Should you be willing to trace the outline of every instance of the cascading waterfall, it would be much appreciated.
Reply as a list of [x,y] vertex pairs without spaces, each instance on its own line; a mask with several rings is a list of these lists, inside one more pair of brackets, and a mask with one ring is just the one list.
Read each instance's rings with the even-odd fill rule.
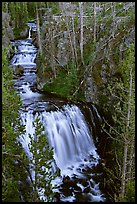
[[[45,127],[45,132],[48,138],[50,144],[54,149],[54,156],[57,166],[60,168],[62,176],[65,175],[69,175],[73,173],[73,170],[69,171],[69,168],[78,164],[83,162],[89,155],[93,155],[94,159],[93,163],[97,165],[99,157],[98,155],[91,135],[83,115],[79,108],[78,107],[74,105],[73,106],[65,105],[62,110],[47,112],[46,111],[42,112],[39,116],[42,122]],[[29,149],[27,148],[29,141],[28,133],[29,134],[35,133],[34,132],[34,130],[33,123],[37,116],[33,115],[33,111],[32,110],[26,113],[23,113],[22,120],[23,118],[23,124],[25,125],[26,129],[26,136],[22,138],[22,143],[25,148],[26,153],[29,155]]]
[[[57,165],[61,170],[62,175],[65,174],[69,174],[68,167],[75,166],[76,163],[82,162],[82,160],[90,154],[91,154],[96,158],[98,158],[94,144],[91,137],[83,115],[78,107],[73,105],[71,107],[67,105],[68,106],[64,106],[63,110],[61,110],[54,112],[44,112],[41,114],[41,118],[46,128],[46,132],[50,143],[53,148],[54,148],[55,152],[55,160],[57,164]],[[71,173],[73,172],[72,170]]]
[[[69,201],[70,202],[74,201],[78,202],[87,201],[95,202],[105,201],[104,195],[101,193],[99,183],[98,181],[95,181],[94,177],[99,176],[97,177],[101,176],[94,170],[99,163],[100,162],[100,158],[97,152],[92,136],[92,130],[90,130],[87,124],[84,116],[78,106],[74,105],[62,105],[59,109],[56,105],[54,110],[50,109],[53,104],[50,99],[49,103],[43,94],[37,92],[32,90],[33,85],[36,80],[36,65],[34,61],[36,56],[37,49],[33,46],[30,39],[24,40],[19,40],[15,42],[16,47],[16,51],[11,62],[12,66],[21,65],[24,69],[24,75],[17,79],[15,83],[15,87],[19,90],[19,93],[23,102],[23,105],[20,111],[20,115],[22,120],[23,125],[25,125],[26,132],[24,135],[20,135],[19,139],[21,143],[28,158],[30,158],[31,154],[28,145],[30,143],[29,134],[33,135],[35,131],[34,128],[33,123],[37,116],[38,115],[44,126],[45,130],[50,146],[54,148],[54,156],[55,162],[54,169],[59,168],[61,172],[61,176],[56,178],[52,183],[54,186],[56,183],[57,187],[56,192],[59,197],[57,200],[65,202]],[[32,25],[35,31],[36,26],[33,23]],[[31,23],[28,23],[32,30]],[[30,33],[28,38],[31,38]],[[98,111],[94,108],[96,113]]]
[[[83,172],[87,167],[91,169],[98,164],[99,156],[96,151],[96,148],[93,141],[92,135],[85,120],[84,116],[80,110],[76,105],[64,105],[61,109],[54,111],[44,111],[37,113],[35,109],[32,109],[27,112],[22,112],[21,117],[24,124],[26,128],[26,135],[20,136],[20,141],[22,144],[25,151],[29,158],[32,156],[29,150],[28,145],[30,141],[29,134],[33,135],[34,131],[33,123],[38,115],[42,122],[45,128],[45,132],[47,136],[49,143],[54,149],[54,157],[56,164],[57,168],[61,169],[61,178],[68,176],[73,179],[73,177],[77,176],[77,179],[87,180],[91,189],[92,190],[88,192],[89,196],[88,200],[95,201],[104,201],[104,198],[99,189],[99,185],[93,180],[90,174],[90,180],[88,181],[89,176],[85,175]],[[77,185],[84,191],[85,188],[82,183],[78,182]],[[69,202],[72,198],[68,197],[66,197],[61,199],[66,202],[68,198]],[[76,199],[73,194],[73,201]],[[54,184],[58,185],[55,180]],[[92,182],[92,187],[90,186]]]
[[28,39],[31,39],[31,26],[30,26]]
[[21,53],[21,54],[14,55],[14,56],[12,60],[12,65],[17,65],[28,66],[26,65],[30,66],[33,66],[34,68],[35,65],[34,61],[36,57],[36,56],[35,52],[32,56],[32,54]]

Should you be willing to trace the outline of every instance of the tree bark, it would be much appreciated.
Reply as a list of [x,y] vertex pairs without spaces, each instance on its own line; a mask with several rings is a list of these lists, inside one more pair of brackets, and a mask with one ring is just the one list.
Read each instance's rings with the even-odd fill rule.
[[50,49],[51,56],[51,60],[52,70],[54,74],[54,78],[56,78],[56,73],[55,60],[54,58],[55,54],[55,46],[53,37],[54,35],[54,30],[52,28],[48,28],[48,30],[50,38],[51,50]]
[[135,143],[134,138],[131,142],[130,152],[129,159],[128,172],[128,177],[129,179],[133,179],[134,175],[133,163],[134,164],[135,163],[134,159],[134,155],[135,151],[134,152],[135,148],[134,150]]
[[94,2],[94,41],[96,44],[96,2]]
[[78,64],[78,62],[77,58],[78,60],[77,53],[76,40],[75,28],[74,21],[74,16],[72,16],[72,20],[73,30],[73,39],[74,49],[76,62],[76,68]]
[[121,188],[122,197],[124,197],[125,193],[126,178],[127,166],[127,160],[128,146],[127,142],[125,139],[124,150],[123,165],[122,177]]
[[112,35],[113,39],[114,37],[116,28],[116,24],[115,21],[116,23],[115,19],[116,15],[115,2],[111,2],[111,8],[113,16],[113,22]]
[[38,41],[39,47],[40,55],[42,55],[42,45],[41,41],[40,28],[39,17],[37,4],[36,2],[36,8],[37,22],[37,27]]
[[81,58],[82,64],[84,65],[83,51],[83,3],[85,2],[79,2],[80,16],[81,32],[80,37],[80,44]]
[[[73,64],[74,62],[75,64],[75,57],[74,50],[72,42],[71,34],[69,26],[67,13],[65,12],[66,23],[68,35],[69,35],[70,45],[72,53]],[[64,5],[64,1],[62,5],[63,7],[64,12],[66,10]]]
[[130,119],[131,105],[132,88],[132,68],[131,66],[130,73],[130,84],[129,91],[128,106],[127,114],[126,127],[126,132],[124,144],[124,150],[123,165],[122,178],[121,189],[122,197],[126,196],[125,195],[126,180],[127,170],[127,161],[128,157],[127,159],[128,155],[128,138],[129,140],[128,136],[129,126]]

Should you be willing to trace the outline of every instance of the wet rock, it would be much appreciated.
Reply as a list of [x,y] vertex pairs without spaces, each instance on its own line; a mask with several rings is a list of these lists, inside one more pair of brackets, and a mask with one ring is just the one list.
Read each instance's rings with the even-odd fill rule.
[[83,190],[78,186],[76,186],[74,190],[76,192],[81,192]]
[[64,188],[63,191],[64,196],[68,197],[66,196],[72,196],[72,189],[68,187],[69,188]]
[[39,48],[38,41],[38,40],[37,36],[33,36],[32,34],[32,43],[35,47],[36,45],[36,48]]
[[22,76],[24,72],[24,68],[20,65],[16,65],[18,66],[13,66],[13,71],[14,77],[15,75]]
[[23,30],[20,34],[21,38],[27,38],[28,37],[28,33],[29,33],[28,27],[26,27],[25,30]]
[[89,202],[89,200],[87,194],[81,194],[81,192],[77,192],[75,195],[76,199],[76,201],[81,203],[82,202]]
[[81,179],[80,182],[81,183],[83,187],[87,187],[89,184],[87,180]]
[[90,193],[91,189],[89,186],[84,189],[84,193]]
[[14,73],[13,75],[13,79],[18,79],[18,75],[17,77]]

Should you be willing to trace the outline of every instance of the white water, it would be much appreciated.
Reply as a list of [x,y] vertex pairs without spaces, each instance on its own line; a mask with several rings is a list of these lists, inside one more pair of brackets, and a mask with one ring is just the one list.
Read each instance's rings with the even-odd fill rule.
[[[91,135],[83,115],[79,108],[78,107],[74,105],[73,106],[66,105],[63,109],[59,111],[55,111],[47,112],[45,111],[41,113],[39,117],[43,123],[45,128],[45,132],[48,138],[50,144],[54,149],[54,158],[58,167],[59,167],[61,171],[61,175],[70,175],[76,173],[75,170],[80,164],[84,162],[84,159],[90,155],[94,156],[93,165],[96,165],[98,162],[99,156],[96,151],[96,148],[93,142],[92,135]],[[26,127],[26,136],[22,138],[21,139],[24,149],[25,147],[25,152],[29,155],[30,155],[28,147],[29,139],[28,134],[33,134],[34,130],[33,123],[37,115],[33,115],[33,110],[23,113],[22,114],[23,123]]]
[[71,172],[68,167],[76,166],[77,168],[78,163],[82,162],[87,155],[88,157],[88,154],[92,154],[97,160],[98,156],[94,144],[88,128],[84,119],[83,115],[80,110],[77,106],[71,106],[71,107],[67,105],[63,107],[65,108],[61,111],[49,112],[43,112],[41,116],[41,118],[45,125],[48,138],[51,146],[54,147],[55,153],[55,158],[57,165],[61,170],[62,175],[68,175],[73,173],[72,169]]
[[31,39],[31,26],[30,26],[28,39]]
[[[100,192],[98,183],[91,179],[92,175],[90,173],[90,179],[85,176],[82,171],[84,168],[88,167],[92,170],[92,167],[97,165],[100,158],[96,151],[96,148],[93,141],[92,135],[85,120],[84,116],[80,110],[76,105],[64,105],[62,108],[56,111],[51,111],[49,113],[46,109],[40,112],[38,107],[32,109],[29,105],[26,109],[26,112],[21,111],[21,119],[26,131],[25,135],[20,135],[19,139],[29,159],[32,157],[28,146],[30,142],[29,134],[33,135],[35,131],[33,123],[36,118],[38,114],[44,126],[45,130],[49,143],[54,149],[54,158],[57,166],[61,171],[61,178],[57,177],[52,183],[53,185],[57,184],[59,186],[63,183],[62,178],[68,176],[71,178],[75,176],[78,178],[88,180],[90,188],[93,193],[83,193],[86,187],[81,183],[81,179],[76,185],[81,188],[81,194],[88,196],[90,201],[95,201],[97,202],[104,201],[103,195]],[[27,82],[29,78],[30,80],[35,73],[28,72],[28,68],[33,69],[36,65],[34,62],[36,55],[36,48],[31,44],[30,39],[19,41],[17,43],[18,52],[14,56],[11,63],[13,65],[23,65],[25,71],[24,76],[23,82],[19,84],[21,90],[20,95],[23,103],[26,103],[26,99],[32,99],[34,105],[39,103],[36,102],[41,94],[32,91],[30,87],[31,81]],[[76,192],[72,191],[73,196],[65,196],[60,193],[60,200],[64,202],[71,202],[75,201],[76,197]],[[44,105],[44,101],[39,101],[40,103]],[[32,178],[34,178],[34,173],[32,170]],[[31,37],[29,33],[29,38]]]
[[15,55],[12,60],[12,65],[20,65],[25,66],[25,65],[29,66],[33,66],[33,68],[36,64],[35,65],[34,61],[36,57],[36,56],[35,52],[34,54],[30,54],[26,53],[28,54],[22,53],[21,54]]
[[35,98],[41,97],[41,94],[37,92],[34,92],[30,89],[29,84],[30,83],[26,83],[24,86],[24,84],[20,87],[23,89],[22,93],[20,93],[21,98],[22,100],[26,99]]
[[[57,166],[61,171],[61,177],[67,176],[71,177],[75,175],[79,178],[84,178],[84,174],[78,170],[82,165],[87,166],[92,167],[98,164],[99,156],[96,151],[96,148],[93,141],[92,136],[82,113],[78,107],[74,105],[70,106],[66,104],[63,108],[57,111],[49,111],[51,112],[44,111],[39,114],[39,116],[45,128],[45,132],[49,141],[50,146],[54,147],[54,158]],[[32,155],[29,150],[28,145],[30,143],[29,134],[33,135],[34,131],[33,123],[39,113],[33,114],[33,110],[29,110],[28,112],[22,112],[21,117],[26,129],[26,134],[19,137],[25,151],[30,159]],[[92,180],[93,187],[91,187],[92,193],[94,190],[94,195],[91,193],[88,195],[92,201],[104,201],[102,195],[99,189],[99,185]],[[75,195],[67,197],[63,198],[62,197],[62,201],[68,201],[75,200]],[[82,191],[83,191],[85,187],[82,184],[78,183],[77,186],[81,187]],[[58,184],[57,180],[53,181],[53,185]],[[32,179],[34,176],[34,172],[30,172],[32,173]],[[91,158],[92,155],[92,160]],[[90,181],[89,184],[90,186]]]

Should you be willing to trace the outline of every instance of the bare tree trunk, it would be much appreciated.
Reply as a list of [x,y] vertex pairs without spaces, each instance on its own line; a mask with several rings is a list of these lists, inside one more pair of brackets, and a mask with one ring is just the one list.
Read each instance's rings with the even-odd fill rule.
[[77,58],[78,60],[77,53],[76,40],[75,28],[74,25],[75,27],[74,22],[74,16],[72,16],[72,20],[73,30],[73,39],[74,49],[76,62],[76,66],[78,65],[78,61]]
[[94,42],[96,42],[96,2],[94,2]]
[[135,143],[134,142],[134,138],[131,142],[130,153],[129,157],[129,161],[128,174],[128,178],[130,179],[134,179],[132,178],[134,174],[133,167],[135,161],[134,160],[134,147]]
[[55,61],[54,57],[55,53],[54,55],[55,51],[55,47],[54,40],[53,38],[54,34],[53,32],[55,31],[51,29],[53,28],[49,28],[48,30],[50,39],[51,51],[50,49],[51,55],[51,60],[52,70],[54,74],[54,78],[56,78],[56,74]]
[[42,46],[40,32],[40,28],[39,17],[38,13],[37,2],[36,4],[36,8],[37,22],[37,27],[38,41],[39,47],[40,55],[42,55]]
[[[68,35],[69,35],[70,44],[72,53],[72,57],[74,64],[75,62],[75,57],[74,50],[72,42],[70,29],[69,26],[67,13],[65,12],[66,23]],[[65,11],[64,3],[63,1],[62,7],[63,5],[63,10]]]
[[5,2],[5,10],[7,14],[8,12],[8,2]]
[[124,197],[125,193],[126,178],[127,164],[127,158],[128,148],[128,144],[126,140],[125,139],[124,150],[123,165],[122,177],[121,188],[122,197]]
[[115,7],[115,2],[111,2],[111,7],[113,18],[113,22],[112,35],[113,39],[114,38],[116,27],[115,18],[116,14]]
[[129,92],[128,107],[127,117],[126,124],[126,132],[125,139],[124,150],[123,165],[122,178],[121,189],[122,197],[124,197],[125,193],[126,179],[127,169],[127,165],[128,149],[128,138],[129,124],[130,120],[131,104],[132,88],[132,67],[130,70],[130,83]]
[[84,65],[83,51],[83,3],[85,2],[79,2],[80,15],[81,29],[80,42],[80,46],[81,56],[81,60]]

